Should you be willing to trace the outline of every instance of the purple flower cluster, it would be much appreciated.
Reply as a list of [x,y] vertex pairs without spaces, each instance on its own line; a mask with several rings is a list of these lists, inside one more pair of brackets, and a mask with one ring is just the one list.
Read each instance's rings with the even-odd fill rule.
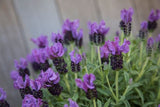
[[93,23],[89,22],[88,24],[89,32],[89,36],[91,43],[94,43],[98,45],[99,44],[100,44],[104,43],[105,39],[105,35],[108,33],[110,28],[107,28],[105,22],[102,20],[99,25],[95,22]]
[[115,41],[109,41],[109,40],[105,42],[104,47],[103,45],[100,49],[101,53],[101,57],[102,63],[107,62],[108,64],[109,60],[108,58],[111,53],[111,65],[113,70],[120,69],[124,66],[122,66],[123,64],[123,59],[122,52],[124,53],[128,53],[129,51],[129,49],[130,41],[129,41],[125,39],[124,38],[124,42],[120,47],[119,42],[120,42],[119,37],[115,37]]
[[33,49],[30,55],[28,55],[28,59],[30,63],[31,62],[32,63],[32,67],[33,67],[35,71],[41,70],[45,70],[44,71],[48,69],[49,68],[48,57],[49,59],[47,52],[46,53],[46,48],[44,49]]
[[22,105],[22,107],[41,107],[41,106],[43,103],[41,99],[37,99],[32,95],[28,94],[28,96],[27,94],[23,100]]
[[149,22],[148,20],[148,29],[151,33],[152,32],[157,28],[157,22],[160,18],[160,10],[158,10],[158,9],[154,11],[153,9],[152,9],[148,18]]
[[156,39],[158,41],[156,41],[158,44],[158,48],[160,51],[160,34],[159,34]]
[[9,105],[7,101],[6,100],[6,96],[7,98],[6,93],[1,87],[0,89],[0,107],[9,107]]
[[153,50],[154,40],[151,36],[149,39],[148,37],[146,50],[149,57],[150,56],[151,56]]
[[83,30],[81,29],[80,28],[79,32],[76,32],[75,37],[75,45],[79,48],[81,48],[83,43]]
[[36,39],[32,38],[31,41],[36,44],[39,48],[44,48],[49,45],[48,44],[47,36],[42,35],[37,38]]
[[126,24],[130,23],[132,21],[132,17],[134,12],[133,8],[129,8],[128,10],[125,9],[121,10],[121,20]]
[[129,36],[131,31],[131,27],[132,17],[134,12],[133,8],[129,8],[128,10],[125,9],[121,10],[121,19],[120,26],[123,31],[125,35],[125,36]]
[[73,42],[76,36],[76,33],[79,26],[79,20],[70,21],[68,18],[67,21],[66,19],[63,25],[62,30],[64,37],[64,43],[66,44],[70,44],[70,42]]
[[79,72],[80,70],[80,63],[82,60],[82,56],[80,54],[76,54],[76,56],[73,54],[75,54],[75,50],[74,50],[71,52],[70,52],[69,56],[70,54],[71,63],[71,67],[73,72]]
[[77,103],[71,99],[68,99],[69,101],[69,106],[68,105],[68,104],[65,104],[64,107],[73,107],[79,107]]
[[80,79],[76,79],[75,82],[76,80],[76,85],[80,88],[84,90],[86,93],[87,98],[90,99],[94,97],[97,97],[97,93],[96,88],[93,82],[94,82],[96,78],[94,74],[85,74],[83,77],[83,81]]
[[[19,75],[23,77],[24,79],[25,77],[25,75],[30,75],[29,69],[27,68],[28,64],[27,60],[24,58],[20,58],[20,59],[19,63],[17,60],[14,61],[15,65],[16,71],[12,71],[12,76],[11,77],[14,75],[18,76]],[[17,78],[16,76],[15,78]]]
[[57,33],[52,33],[51,39],[53,43],[58,43],[58,42],[62,44],[63,44],[63,36],[59,33],[55,34]]
[[144,40],[148,35],[148,22],[147,21],[143,21],[141,24],[141,28],[139,32],[139,36],[141,40]]

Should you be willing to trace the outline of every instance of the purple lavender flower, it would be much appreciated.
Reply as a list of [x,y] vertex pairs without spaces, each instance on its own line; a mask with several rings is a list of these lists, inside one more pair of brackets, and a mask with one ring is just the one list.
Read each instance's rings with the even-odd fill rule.
[[156,39],[157,44],[158,42],[158,48],[160,51],[160,33]]
[[41,89],[43,84],[42,81],[42,80],[37,79],[35,80],[30,80],[30,85],[33,90],[33,95],[35,98],[39,98],[42,99],[43,97],[43,93]]
[[151,36],[149,39],[148,37],[146,50],[149,57],[150,56],[151,56],[153,48],[154,42],[154,40]]
[[[108,65],[109,61],[109,57],[108,57],[110,53],[107,43],[106,41],[105,44],[100,48],[101,60],[102,64],[107,63]],[[102,66],[102,69],[104,69],[104,66]]]
[[132,21],[132,17],[134,12],[133,8],[129,8],[128,10],[125,9],[121,10],[121,20],[126,24],[130,23]]
[[121,17],[120,26],[121,30],[123,30],[125,36],[129,36],[131,32],[131,25],[132,17],[134,12],[133,8],[129,8],[128,10],[125,9],[121,10]]
[[64,37],[64,42],[65,44],[69,44],[69,43],[74,41],[76,30],[78,29],[79,25],[79,20],[70,21],[68,18],[64,23],[62,29],[62,30]]
[[6,100],[6,92],[2,89],[4,88],[0,88],[0,93],[1,97],[0,95],[0,101],[5,100]]
[[147,21],[143,21],[141,24],[141,29],[143,30],[147,30],[148,26],[148,25]]
[[133,79],[131,77],[129,80],[129,84],[132,84],[133,83]]
[[157,106],[160,107],[160,104]]
[[84,90],[86,93],[87,98],[90,99],[94,97],[97,97],[97,93],[96,88],[93,82],[94,82],[96,78],[95,78],[94,74],[85,74],[83,77],[83,82],[81,79],[77,79],[75,80],[77,87],[78,87]]
[[153,47],[154,43],[154,40],[151,36],[149,39],[148,37],[147,44],[148,47]]
[[129,52],[129,49],[130,41],[129,41],[125,39],[124,38],[124,42],[120,47],[119,42],[120,42],[119,37],[115,37],[115,41],[112,41],[112,42],[108,40],[107,43],[108,48],[111,54],[112,54],[110,58],[111,58],[111,65],[113,70],[122,69],[123,67],[123,59],[122,52],[125,53]]
[[25,77],[25,81],[22,80],[24,79],[20,76],[18,76],[16,80],[14,82],[14,88],[18,89],[27,88],[25,87],[30,86],[30,81],[29,76],[26,75]]
[[58,57],[62,57],[64,54],[64,49],[61,43],[55,43],[53,46],[49,47],[47,47],[47,51],[48,55],[52,58]]
[[23,98],[22,107],[40,107],[42,105],[42,101],[43,100],[34,98],[34,96],[29,94],[27,95],[26,95],[24,99]]
[[0,89],[0,106],[3,107],[10,107],[7,101],[6,100],[6,93],[1,87]]
[[59,42],[63,44],[63,36],[59,33],[55,34],[57,33],[52,33],[51,39],[53,43],[58,43]]
[[41,35],[41,36],[35,39],[33,38],[31,38],[31,41],[36,44],[39,48],[44,48],[49,45],[48,44],[47,36]]
[[69,97],[68,101],[69,100],[69,106],[68,105],[68,104],[65,104],[64,107],[74,107],[79,107],[77,103],[71,99]]
[[32,89],[38,91],[42,88],[42,84],[40,80],[36,79],[38,80],[30,80],[30,85]]
[[106,28],[105,22],[102,20],[99,25],[95,22],[93,23],[89,22],[88,25],[88,27],[90,31],[89,33],[90,41],[95,43],[96,44],[100,44],[104,43],[105,39],[105,36],[108,32],[110,28]]
[[116,36],[120,37],[120,32],[118,31],[116,31]]
[[[45,88],[50,87],[54,84],[55,84],[59,83],[60,79],[59,73],[54,72],[50,67],[46,72],[41,71],[41,73],[39,77],[39,79],[41,79],[43,81],[44,85],[43,87]],[[47,83],[47,84],[46,85],[46,83]]]
[[152,32],[157,28],[157,22],[160,18],[160,10],[158,10],[158,9],[154,11],[153,9],[152,9],[148,19],[149,20],[148,23],[148,29],[151,33]]
[[43,72],[42,70],[41,74],[40,74],[38,79],[42,81],[43,82],[43,86],[44,88],[48,88],[48,91],[53,95],[58,95],[56,96],[60,95],[60,94],[63,89],[64,88],[59,85],[60,78],[59,73],[54,72],[50,67],[46,72]]
[[75,39],[75,45],[80,48],[82,47],[83,41],[83,30],[81,28],[79,32],[80,33],[76,32]]
[[74,56],[75,52],[74,50],[71,52],[70,52],[71,66],[73,72],[79,72],[80,70],[80,63],[82,60],[82,56],[80,54],[76,54],[76,56]]
[[154,11],[153,9],[152,9],[148,18],[149,21],[151,22],[156,21],[160,19],[160,10],[158,10],[158,9]]
[[20,76],[18,72],[19,71],[12,71],[10,74],[11,79],[15,81],[16,80],[18,79],[16,78]]
[[76,64],[80,63],[82,60],[82,56],[80,54],[76,54],[76,56],[74,56],[75,52],[74,49],[71,53],[70,51],[70,55],[69,53],[71,61],[75,63]]
[[16,59],[14,62],[15,62],[15,68],[18,70],[23,69],[23,71],[26,67],[27,69],[28,64],[26,59],[24,58],[20,58],[20,62],[19,63]]
[[122,52],[125,53],[129,52],[129,49],[130,41],[129,41],[125,39],[124,38],[124,42],[121,47],[119,44],[119,41],[120,43],[119,37],[115,37],[115,41],[109,42],[111,41],[107,41],[109,51],[114,55],[120,55]]
[[28,55],[28,59],[32,64],[32,66],[35,71],[42,70],[46,71],[49,67],[50,66],[48,62],[48,56],[47,49],[33,49],[30,55]]
[[141,40],[144,40],[148,35],[148,22],[147,21],[143,21],[141,24],[141,28],[139,32],[139,36]]

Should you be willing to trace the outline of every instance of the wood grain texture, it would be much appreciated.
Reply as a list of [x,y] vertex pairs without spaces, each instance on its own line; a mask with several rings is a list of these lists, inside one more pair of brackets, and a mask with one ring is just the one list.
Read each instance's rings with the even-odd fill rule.
[[58,15],[56,7],[55,2],[54,0],[14,0],[14,3],[16,11],[19,16],[20,22],[21,22],[24,29],[25,34],[26,38],[27,41],[30,49],[32,49],[35,45],[32,44],[30,40],[31,37],[37,37],[43,34],[44,35],[50,36],[52,32],[56,32],[60,31],[60,19]]
[[21,105],[20,95],[17,89],[16,91],[13,87],[13,83],[11,79],[10,78],[10,71],[14,69],[14,59],[20,58],[25,56],[27,52],[27,48],[22,35],[23,35],[20,28],[19,29],[19,24],[13,8],[11,0],[0,0],[0,87],[2,87],[6,90],[7,94],[7,99],[8,101],[11,105],[11,107],[17,107]]
[[93,0],[57,0],[59,6],[63,19],[64,20],[68,19],[67,18],[72,20],[79,19],[80,21],[80,29],[81,27],[84,31],[84,46],[87,46],[88,44],[89,38],[88,33],[88,29],[87,25],[88,21],[99,21],[99,17]]

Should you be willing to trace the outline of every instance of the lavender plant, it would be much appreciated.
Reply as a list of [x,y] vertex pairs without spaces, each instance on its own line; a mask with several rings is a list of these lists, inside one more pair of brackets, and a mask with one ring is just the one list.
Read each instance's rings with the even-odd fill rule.
[[[15,60],[15,66],[16,70],[11,71],[11,78],[13,79],[14,87],[19,90],[22,97],[22,107],[93,107],[159,107],[160,101],[160,61],[160,34],[155,41],[151,34],[156,29],[157,21],[160,17],[160,9],[155,12],[152,10],[149,16],[149,21],[142,21],[140,30],[138,38],[131,33],[131,26],[133,13],[133,9],[129,7],[129,10],[125,9],[121,10],[121,20],[120,24],[121,32],[117,32],[113,40],[106,40],[105,36],[109,32],[109,28],[107,28],[104,21],[101,21],[100,24],[88,22],[90,45],[90,49],[84,52],[83,39],[83,30],[79,28],[79,20],[70,21],[68,18],[62,26],[62,33],[52,33],[51,37],[52,45],[50,46],[46,36],[41,36],[35,39],[31,39],[38,47],[31,52],[26,58],[21,58],[19,62]],[[7,105],[1,107],[10,107],[6,99],[6,93],[0,88],[1,95],[0,100],[0,105]],[[32,73],[36,70],[37,77],[33,78]],[[29,70],[30,66],[34,69]]]

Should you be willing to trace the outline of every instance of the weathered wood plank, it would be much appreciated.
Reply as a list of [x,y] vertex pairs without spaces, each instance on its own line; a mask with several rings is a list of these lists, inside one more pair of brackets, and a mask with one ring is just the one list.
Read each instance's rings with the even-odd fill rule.
[[[111,29],[110,30],[109,35],[113,37],[115,36],[115,32],[120,29],[119,27],[119,23],[121,19],[120,18],[120,11],[125,8],[127,9],[131,7],[135,8],[133,3],[129,0],[119,0],[121,1],[117,0],[98,0],[99,7],[102,15],[102,17],[106,22],[108,26],[110,26]],[[133,31],[134,35],[136,35],[136,31],[138,28],[137,29],[138,22],[136,16],[138,15],[134,14],[133,19],[132,28],[133,26]],[[134,9],[135,12],[134,13],[138,12]]]
[[31,43],[30,38],[33,37],[37,37],[41,35],[42,34],[50,36],[52,32],[56,32],[60,31],[60,19],[58,15],[56,7],[55,2],[54,0],[14,0],[13,3],[14,1],[15,8],[24,29],[25,34],[26,38],[27,41],[30,48],[30,49],[34,47],[33,43]]
[[67,19],[68,18],[72,20],[77,19],[81,20],[80,21],[80,29],[81,27],[84,31],[84,46],[87,46],[88,44],[89,37],[88,34],[88,29],[87,25],[88,21],[99,21],[97,11],[95,7],[94,1],[92,0],[59,0],[57,1],[59,6],[59,7],[62,14],[63,20]]
[[24,41],[24,37],[21,31],[20,30],[18,22],[13,8],[11,0],[0,0],[0,87],[2,87],[6,90],[7,94],[7,99],[8,101],[11,105],[11,107],[17,107],[21,105],[21,102],[19,92],[13,88],[13,83],[11,79],[10,78],[10,72],[13,68],[14,70],[14,59],[18,58],[23,57],[26,55],[27,51],[27,46]]

